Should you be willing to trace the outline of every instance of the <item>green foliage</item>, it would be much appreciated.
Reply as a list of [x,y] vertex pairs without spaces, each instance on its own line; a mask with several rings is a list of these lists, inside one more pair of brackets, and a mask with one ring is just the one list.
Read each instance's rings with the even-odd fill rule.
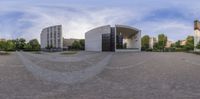
[[31,40],[26,44],[29,45],[30,45],[31,50],[34,51],[39,51],[40,49],[40,45],[37,39],[33,39]]
[[179,39],[176,43],[175,41],[175,47],[178,48],[182,48],[181,43],[181,41]]
[[141,42],[142,46],[142,50],[146,50],[145,51],[149,49],[149,47],[150,37],[147,35],[146,35],[142,37]]
[[0,41],[0,51],[2,51],[6,49],[6,41]]
[[26,44],[26,40],[23,38],[18,39],[14,40],[15,44],[15,49],[18,50],[24,50],[24,48]]
[[61,53],[61,55],[72,55],[77,54],[77,51],[68,51]]
[[37,39],[30,40],[27,44],[26,41],[26,40],[22,38],[14,40],[0,41],[0,51],[13,51],[18,50],[33,51],[39,51],[40,49],[40,45]]
[[194,49],[194,37],[192,36],[188,36],[186,40],[187,40],[186,43],[186,45],[184,47],[186,51],[189,51]]
[[72,49],[79,50],[81,47],[81,43],[80,45],[79,41],[75,40],[72,45]]
[[85,46],[85,41],[83,40],[78,40],[80,41],[75,40],[72,44],[71,49],[76,50],[84,50]]
[[81,47],[79,48],[82,50],[86,49],[85,48],[85,40],[83,39],[79,41]]
[[15,44],[10,40],[6,40],[8,41],[0,41],[0,50],[5,51],[11,51],[15,50]]
[[159,50],[160,50],[164,51],[165,45],[166,47],[167,40],[167,36],[166,36],[163,34],[159,34],[158,37],[158,45],[157,45]]

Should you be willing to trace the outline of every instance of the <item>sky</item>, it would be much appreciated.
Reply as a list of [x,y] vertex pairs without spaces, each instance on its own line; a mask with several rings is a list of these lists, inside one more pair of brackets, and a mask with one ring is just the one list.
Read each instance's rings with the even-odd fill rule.
[[157,37],[157,35],[163,33],[168,36],[169,39],[173,41],[185,39],[188,35],[193,35],[193,23],[195,19],[200,19],[200,0],[0,0],[0,38],[12,39],[24,37],[28,40],[36,38],[39,40],[40,38],[40,34],[43,28],[53,25],[62,25],[64,38],[84,38],[84,34],[91,29],[99,26],[106,25],[110,25],[114,26],[116,24],[128,25],[139,29],[142,31],[142,35],[148,35],[152,37]]

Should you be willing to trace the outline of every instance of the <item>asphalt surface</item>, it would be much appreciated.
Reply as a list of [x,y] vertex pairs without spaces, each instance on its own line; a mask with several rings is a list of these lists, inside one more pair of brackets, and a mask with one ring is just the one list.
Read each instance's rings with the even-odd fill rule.
[[108,64],[103,71],[95,76],[90,78],[85,81],[80,83],[68,84],[52,82],[41,79],[36,77],[30,72],[26,69],[24,65],[19,58],[16,53],[14,53],[8,56],[0,56],[0,99],[200,99],[200,56],[192,54],[186,53],[166,53],[142,52],[140,53],[114,53],[111,59]]

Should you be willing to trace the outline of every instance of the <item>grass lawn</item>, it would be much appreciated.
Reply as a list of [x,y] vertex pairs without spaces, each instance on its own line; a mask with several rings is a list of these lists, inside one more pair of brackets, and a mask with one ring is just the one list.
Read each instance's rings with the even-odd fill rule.
[[62,52],[61,55],[73,55],[78,53],[78,51],[65,51],[67,52]]
[[43,54],[39,51],[33,51],[35,52],[31,52],[34,54]]

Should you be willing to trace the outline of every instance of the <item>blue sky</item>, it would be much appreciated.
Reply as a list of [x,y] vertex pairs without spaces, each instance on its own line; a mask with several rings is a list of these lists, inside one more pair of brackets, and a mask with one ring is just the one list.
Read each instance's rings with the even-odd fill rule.
[[84,38],[84,33],[89,30],[95,27],[103,25],[112,24],[110,25],[120,24],[129,25],[138,28],[142,30],[142,35],[148,34],[148,35],[156,37],[158,34],[163,33],[167,35],[170,40],[185,39],[189,35],[193,35],[193,21],[196,19],[200,19],[200,7],[199,5],[200,1],[196,0],[146,0],[0,0],[0,38],[4,38],[11,39],[19,37],[23,37],[29,39],[35,38],[39,39],[42,28],[52,25],[63,24],[63,32],[65,38]]

